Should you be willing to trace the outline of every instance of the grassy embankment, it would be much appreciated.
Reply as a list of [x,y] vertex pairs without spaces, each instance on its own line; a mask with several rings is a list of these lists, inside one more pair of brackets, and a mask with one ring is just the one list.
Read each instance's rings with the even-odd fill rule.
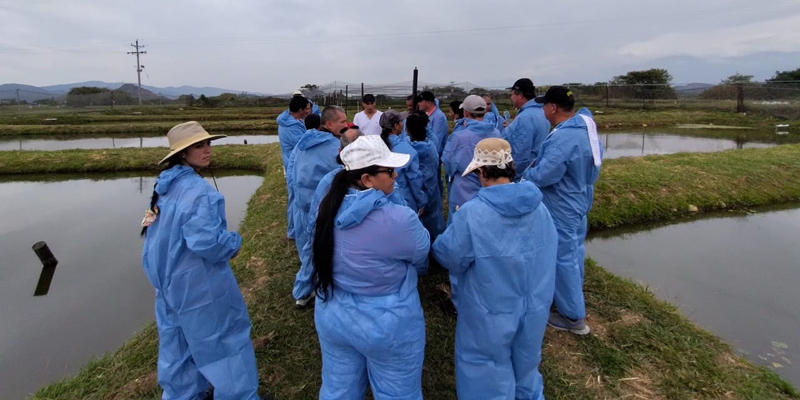
[[[587,307],[594,334],[584,339],[553,331],[547,333],[542,367],[548,397],[562,399],[612,398],[720,398],[765,399],[798,398],[797,392],[771,372],[753,366],[735,355],[726,343],[693,325],[671,305],[657,300],[642,286],[609,274],[589,259],[586,274]],[[232,263],[248,302],[263,385],[280,398],[314,399],[320,383],[320,356],[313,325],[313,311],[294,311],[290,293],[298,262],[294,246],[280,241],[285,231],[286,194],[277,145],[254,146],[217,146],[214,161],[217,168],[251,169],[265,172],[265,181],[249,202],[247,215],[240,228],[245,240],[241,254]],[[594,229],[690,215],[690,204],[702,210],[739,208],[800,200],[800,144],[768,148],[706,154],[687,154],[606,161],[596,189],[596,201],[589,222]],[[151,325],[114,353],[90,363],[78,375],[39,390],[36,399],[101,399],[158,398],[155,370],[157,337]],[[116,150],[41,152],[12,152],[0,159],[0,174],[113,171],[158,169],[151,161],[159,159],[164,149],[126,149]],[[448,279],[441,271],[422,278],[420,286],[426,318],[428,337],[423,382],[426,398],[440,399],[455,398],[453,371],[454,321],[438,310],[443,295],[436,287]]]
[[[118,135],[154,135],[166,133],[169,128],[182,121],[199,120],[209,131],[246,132],[255,130],[277,132],[275,118],[283,109],[278,107],[260,108],[208,108],[188,107],[184,109],[171,107],[141,109],[141,115],[132,113],[131,109],[117,110],[30,110],[18,115],[6,111],[0,115],[0,136],[15,137],[46,135],[84,135],[95,134]],[[790,135],[786,138],[773,135],[775,123],[790,123],[794,134],[798,132],[799,121],[786,121],[771,117],[738,114],[727,111],[715,111],[668,109],[647,110],[610,108],[595,116],[601,131],[628,130],[646,128],[661,128],[672,127],[679,124],[724,125],[749,127],[754,129],[734,132],[729,130],[677,131],[671,133],[693,136],[718,137],[745,141],[762,140],[782,142],[800,140],[800,135]],[[349,114],[350,119],[359,110],[351,108]],[[58,118],[54,121],[45,121],[45,118]],[[595,112],[601,108],[591,107]]]

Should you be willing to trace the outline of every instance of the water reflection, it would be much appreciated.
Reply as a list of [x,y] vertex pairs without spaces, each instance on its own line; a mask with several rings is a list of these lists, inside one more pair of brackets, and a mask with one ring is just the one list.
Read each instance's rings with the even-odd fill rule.
[[608,159],[622,157],[633,157],[654,154],[670,154],[682,152],[713,152],[736,149],[751,148],[764,148],[776,146],[775,144],[754,142],[747,142],[725,139],[717,139],[654,133],[607,133],[601,136],[605,150],[604,158]]
[[[153,137],[124,138],[114,137],[86,138],[70,139],[39,139],[23,138],[12,140],[0,140],[0,151],[19,150],[41,150],[48,151],[72,149],[97,149],[143,147],[169,147],[165,136]],[[240,136],[231,136],[213,141],[215,145],[238,144],[259,144],[278,143],[278,135],[242,135]]]
[[[116,349],[135,332],[154,319],[154,292],[141,267],[142,240],[139,236],[139,224],[150,197],[155,180],[154,176],[111,178],[107,176],[100,180],[81,179],[64,181],[25,182],[0,182],[0,202],[5,205],[4,222],[0,227],[0,338],[0,399],[19,399],[47,383],[74,373],[91,358]],[[246,209],[247,202],[264,178],[257,176],[227,176],[218,172],[217,183],[226,200],[229,229],[237,229]],[[31,244],[45,239],[59,262],[47,296],[32,297],[43,265],[31,249]]]
[[607,231],[587,242],[587,253],[610,271],[645,283],[661,298],[680,306],[682,312],[699,325],[721,336],[755,363],[768,366],[795,385],[800,385],[800,302],[800,249],[797,239],[800,228],[800,209],[792,209],[725,218],[708,219],[656,228],[652,230],[613,237],[614,231]]

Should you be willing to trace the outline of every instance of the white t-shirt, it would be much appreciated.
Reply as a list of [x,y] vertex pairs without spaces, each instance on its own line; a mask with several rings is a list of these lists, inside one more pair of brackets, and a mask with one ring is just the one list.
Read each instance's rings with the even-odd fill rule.
[[361,111],[354,116],[353,123],[358,126],[361,131],[366,135],[380,135],[382,130],[379,122],[383,112],[377,111],[373,114],[372,118],[367,117],[364,111]]

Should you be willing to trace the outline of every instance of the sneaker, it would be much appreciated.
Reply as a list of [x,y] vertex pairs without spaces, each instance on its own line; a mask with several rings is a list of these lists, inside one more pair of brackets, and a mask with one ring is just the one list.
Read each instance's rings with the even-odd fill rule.
[[312,302],[315,296],[314,292],[311,293],[311,294],[301,299],[295,301],[295,308],[298,309],[304,309],[308,307]]
[[590,333],[590,327],[586,324],[584,319],[573,320],[563,316],[556,312],[551,312],[547,324],[557,330],[568,331],[574,334],[583,336]]

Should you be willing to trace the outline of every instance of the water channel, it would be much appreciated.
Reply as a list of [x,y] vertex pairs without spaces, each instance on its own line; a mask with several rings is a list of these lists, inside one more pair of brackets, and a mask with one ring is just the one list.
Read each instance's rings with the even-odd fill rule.
[[[75,373],[92,358],[116,349],[154,318],[154,290],[146,278],[141,265],[140,221],[148,204],[155,178],[151,175],[121,177],[117,175],[96,177],[89,175],[79,179],[55,181],[0,181],[0,203],[7,204],[0,232],[0,370],[0,399],[22,399],[43,385]],[[218,173],[217,184],[225,197],[229,230],[236,230],[245,213],[247,202],[263,180],[262,176]],[[39,240],[46,241],[59,262],[47,296],[32,296],[43,267],[30,247]]]
[[[10,140],[4,139],[0,140],[0,151],[19,150],[41,150],[48,151],[72,149],[100,149],[142,147],[168,147],[168,142],[166,136],[121,138],[107,137],[75,138],[68,136],[63,139],[59,138],[22,138]],[[278,143],[278,135],[241,135],[239,136],[231,136],[213,141],[215,145],[236,144],[257,144]]]
[[697,220],[633,232],[604,231],[587,241],[587,254],[612,273],[632,278],[650,287],[658,297],[679,306],[682,313],[702,327],[720,336],[753,362],[772,369],[796,386],[800,386],[800,272],[800,208]]

